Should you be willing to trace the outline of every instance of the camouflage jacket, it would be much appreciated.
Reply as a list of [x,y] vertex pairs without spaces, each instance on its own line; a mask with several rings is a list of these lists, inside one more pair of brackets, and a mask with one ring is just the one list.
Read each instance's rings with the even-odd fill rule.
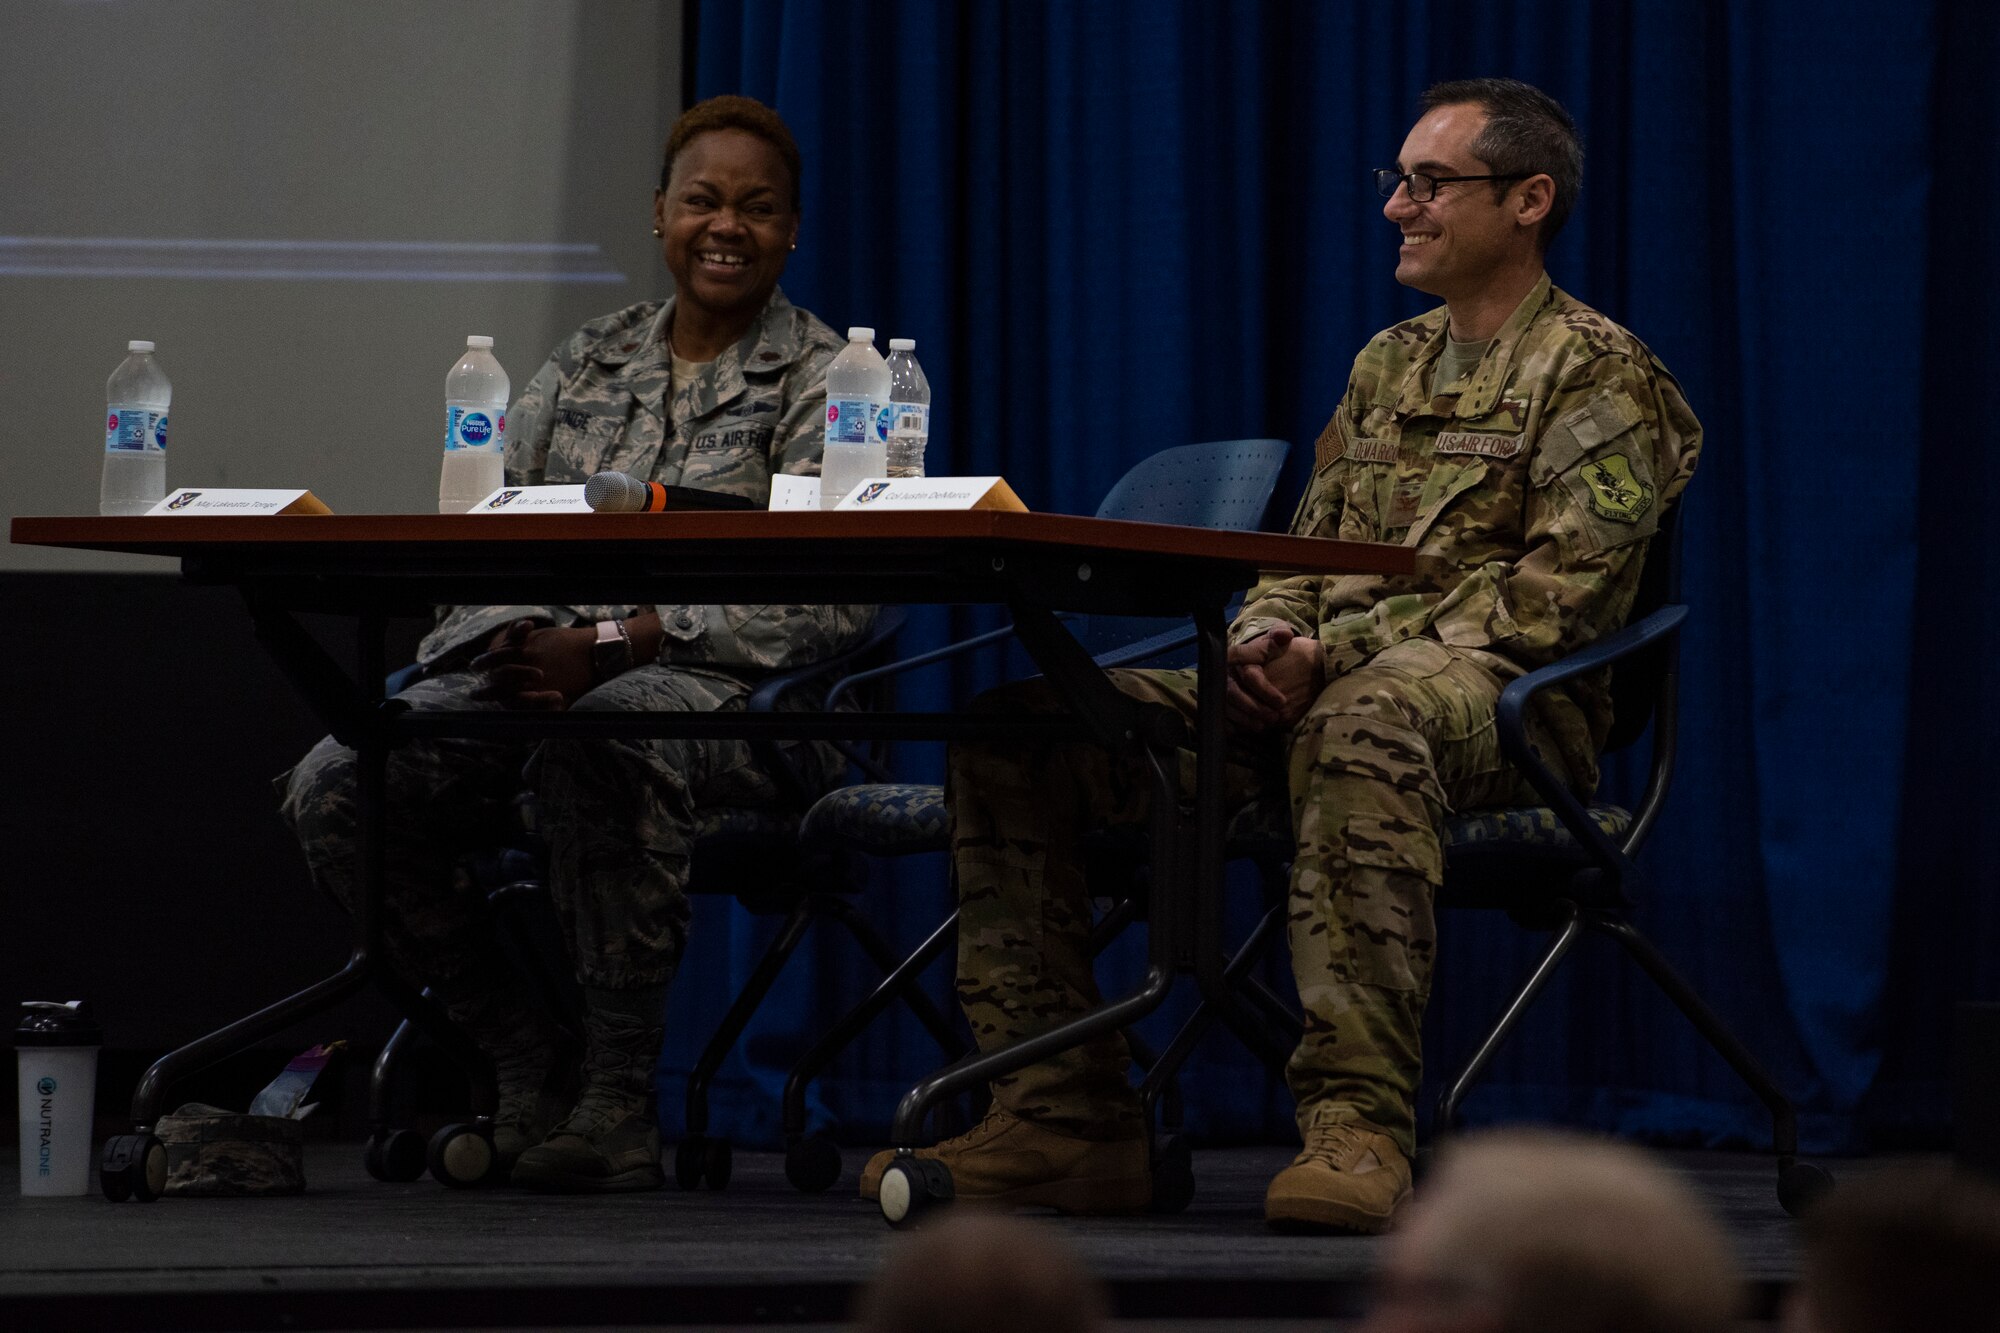
[[[675,303],[645,302],[590,322],[558,347],[514,404],[507,417],[506,472],[508,484],[579,484],[598,471],[614,470],[667,484],[730,492],[765,505],[773,473],[817,475],[824,432],[825,368],[844,343],[824,322],[791,304],[780,291],[774,293],[748,335],[683,385],[668,409],[671,362],[664,336]],[[773,605],[658,605],[665,636],[659,660],[682,665],[765,670],[801,665],[841,650],[867,629],[873,607]],[[636,614],[642,607],[597,605],[448,608],[418,650],[426,666],[454,664],[510,620],[530,617],[549,624],[574,625]]]
[[[1446,341],[1447,313],[1443,307],[1379,333],[1356,358],[1345,395],[1317,443],[1315,473],[1293,521],[1295,534],[1400,543],[1418,552],[1413,577],[1309,576],[1267,579],[1252,591],[1231,633],[1239,643],[1282,621],[1322,642],[1329,677],[1352,669],[1388,645],[1420,633],[1477,654],[1506,679],[1554,661],[1622,625],[1632,606],[1648,537],[1693,474],[1702,431],[1673,377],[1632,334],[1559,290],[1544,276],[1492,340],[1477,368],[1450,393],[1431,396],[1431,370]],[[1596,755],[1611,724],[1607,677],[1581,682],[1543,711],[1579,784],[1594,785]]]

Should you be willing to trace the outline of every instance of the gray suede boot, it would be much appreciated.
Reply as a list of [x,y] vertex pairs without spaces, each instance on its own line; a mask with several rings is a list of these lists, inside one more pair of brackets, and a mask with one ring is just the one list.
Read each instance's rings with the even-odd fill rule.
[[537,1005],[506,988],[491,988],[482,993],[439,997],[450,1017],[494,1063],[497,1099],[493,1117],[495,1151],[504,1168],[510,1167],[525,1149],[542,1141],[554,1123],[575,1104],[578,1082],[578,1052],[575,1041]]
[[549,1192],[616,1192],[658,1188],[663,1183],[658,1132],[652,1112],[652,1081],[662,1042],[665,986],[631,990],[585,989],[586,1050],[582,1074],[582,1092],[574,1110],[538,1145],[523,1152],[511,1171],[513,1183]]

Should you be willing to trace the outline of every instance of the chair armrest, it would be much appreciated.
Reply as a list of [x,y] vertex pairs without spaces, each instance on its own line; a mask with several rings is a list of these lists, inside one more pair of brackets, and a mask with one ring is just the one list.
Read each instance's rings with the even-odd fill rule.
[[[1502,754],[1519,768],[1569,832],[1611,873],[1624,883],[1637,880],[1637,871],[1626,849],[1613,842],[1590,817],[1566,781],[1536,755],[1526,733],[1526,711],[1532,698],[1545,690],[1602,669],[1677,635],[1689,612],[1685,605],[1667,605],[1557,662],[1524,675],[1505,686],[1495,713]],[[1652,805],[1650,789],[1647,804]]]
[[[829,708],[849,690],[877,679],[902,673],[953,658],[1014,636],[1015,629],[1011,624],[843,678],[828,693]],[[1191,624],[1185,627],[1168,630],[1096,655],[1093,660],[1101,667],[1109,669],[1132,665],[1193,644],[1197,637]],[[1066,621],[1077,619],[1075,613],[1057,612],[1056,619]],[[1240,604],[1240,599],[1232,601],[1226,613],[1232,619]]]
[[1505,689],[1499,706],[1504,714],[1510,707],[1518,714],[1529,697],[1551,686],[1591,673],[1652,645],[1677,632],[1688,613],[1686,605],[1668,605],[1545,667],[1534,670],[1512,682]]
[[[786,694],[850,666],[856,661],[893,639],[900,631],[906,620],[906,613],[900,606],[879,607],[869,633],[854,646],[821,660],[798,667],[776,672],[762,680],[746,700],[746,712],[775,712],[778,703]],[[856,676],[851,675],[841,679],[827,696],[826,705],[830,711],[836,701],[835,692]],[[861,674],[877,674],[883,669],[879,668],[874,672]]]
[[[1016,629],[1010,624],[962,640],[843,677],[828,691],[827,708],[832,709],[853,689],[876,680],[897,675],[955,657],[1013,636]],[[1068,614],[1062,613],[1059,618],[1068,619]]]
[[[852,666],[854,662],[890,642],[901,629],[907,617],[902,607],[880,607],[868,633],[862,640],[842,652],[803,666],[775,672],[758,683],[744,702],[746,712],[774,713],[786,695]],[[759,760],[789,798],[805,809],[819,794],[808,785],[779,744],[768,738],[758,737],[748,742]],[[860,758],[843,743],[835,743],[853,758]],[[831,710],[836,702],[830,692],[824,707]]]
[[1195,629],[1191,626],[1165,631],[1097,655],[1093,660],[1102,668],[1116,668],[1144,662],[1160,655],[1186,647],[1195,643],[1197,637]]

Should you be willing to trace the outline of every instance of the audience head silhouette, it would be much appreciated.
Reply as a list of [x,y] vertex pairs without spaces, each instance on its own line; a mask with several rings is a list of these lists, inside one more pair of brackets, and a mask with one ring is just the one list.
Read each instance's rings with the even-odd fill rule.
[[1942,1168],[1910,1169],[1896,1167],[1846,1183],[1821,1200],[1805,1217],[1806,1255],[1802,1273],[1786,1306],[1785,1333],[1878,1333],[1906,1329],[1935,1333],[1966,1333],[1991,1329],[2000,1314],[2000,1186]]
[[1100,1288],[1047,1225],[1007,1215],[960,1211],[914,1235],[894,1240],[888,1261],[860,1302],[856,1325],[866,1333],[1083,1333],[1103,1327],[1106,1312]]
[[1717,1224],[1689,1188],[1637,1149],[1568,1135],[1511,1132],[1475,1138],[1449,1149],[1384,1247],[1376,1300],[1363,1327],[1366,1333],[1713,1333],[1728,1326],[1741,1304],[1741,1282]]

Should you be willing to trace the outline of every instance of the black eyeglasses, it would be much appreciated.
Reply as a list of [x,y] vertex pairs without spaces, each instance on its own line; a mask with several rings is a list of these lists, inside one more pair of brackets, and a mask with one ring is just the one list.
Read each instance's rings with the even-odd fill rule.
[[1375,186],[1384,199],[1393,198],[1399,186],[1407,185],[1410,200],[1417,203],[1428,202],[1434,198],[1438,186],[1451,183],[1481,181],[1517,181],[1527,179],[1534,173],[1522,173],[1499,175],[1436,176],[1421,172],[1401,173],[1391,168],[1381,168],[1374,171]]

